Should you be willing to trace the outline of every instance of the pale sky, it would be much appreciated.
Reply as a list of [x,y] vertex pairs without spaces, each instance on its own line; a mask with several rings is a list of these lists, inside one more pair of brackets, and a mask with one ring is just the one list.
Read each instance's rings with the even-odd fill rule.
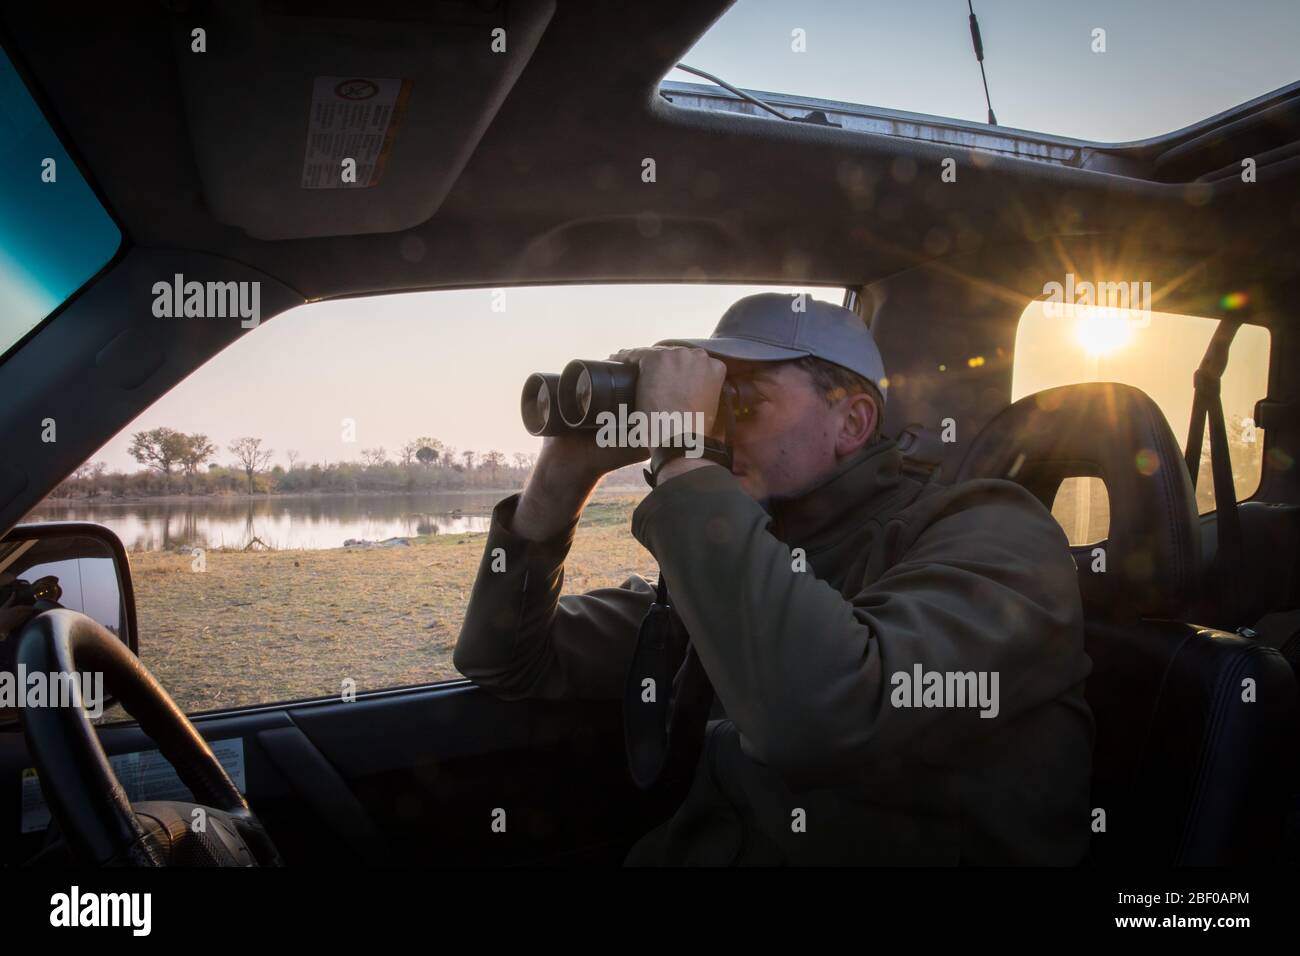
[[[571,358],[604,358],[619,348],[651,344],[667,338],[708,336],[724,310],[739,297],[759,291],[800,292],[839,304],[843,289],[717,285],[577,285],[504,289],[504,312],[493,312],[494,290],[434,292],[324,302],[300,306],[248,332],[130,424],[92,458],[129,472],[138,467],[126,452],[131,432],[162,426],[207,434],[223,451],[216,461],[229,464],[228,442],[243,435],[261,437],[274,452],[273,462],[286,466],[285,450],[296,449],[304,462],[358,460],[362,449],[383,446],[393,459],[404,442],[426,434],[461,451],[533,452],[542,441],[527,434],[519,419],[519,394],[526,376],[533,371],[557,371]],[[1163,408],[1179,441],[1185,436],[1192,394],[1191,377],[1216,324],[1214,320],[1153,313],[1149,325],[1112,342],[1113,351],[1096,355],[1078,335],[1077,319],[1045,318],[1039,302],[1029,306],[1020,326],[1011,400],[1044,388],[1086,380],[1116,380],[1143,388]],[[1249,415],[1266,388],[1268,332],[1246,325],[1236,338],[1224,384],[1225,411],[1230,415]],[[356,442],[343,441],[343,418],[355,420]]]
[[[520,424],[519,399],[525,378],[534,371],[557,371],[572,358],[603,359],[618,349],[652,344],[667,338],[708,336],[727,307],[739,297],[759,291],[801,292],[839,304],[844,289],[696,285],[629,285],[529,287],[504,290],[504,312],[493,312],[493,290],[431,292],[316,303],[300,306],[249,331],[130,424],[92,458],[129,472],[138,467],[127,453],[131,432],[162,426],[206,434],[221,447],[220,464],[232,459],[224,450],[232,439],[245,435],[260,437],[275,452],[273,463],[287,465],[285,450],[298,449],[304,461],[359,460],[361,449],[383,446],[393,459],[404,442],[426,435],[462,451],[536,452],[541,444]],[[343,442],[341,421],[355,419],[356,442]]]

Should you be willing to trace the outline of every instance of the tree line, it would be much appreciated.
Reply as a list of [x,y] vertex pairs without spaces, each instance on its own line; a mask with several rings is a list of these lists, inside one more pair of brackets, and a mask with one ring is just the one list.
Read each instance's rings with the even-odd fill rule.
[[[134,433],[127,453],[143,467],[134,473],[110,471],[104,462],[86,462],[52,492],[50,498],[143,497],[181,494],[201,495],[325,493],[398,493],[445,489],[519,487],[525,481],[536,460],[536,454],[516,453],[509,457],[499,451],[458,450],[426,435],[410,440],[392,455],[383,447],[360,449],[360,460],[307,464],[296,449],[283,452],[284,464],[273,463],[274,451],[257,436],[242,436],[231,441],[222,449],[206,435],[162,427]],[[222,464],[223,450],[228,459]]]
[[[201,433],[189,434],[164,427],[133,433],[128,452],[143,468],[134,473],[109,470],[105,462],[86,462],[52,491],[50,499],[129,498],[184,494],[201,495],[339,493],[401,493],[472,488],[499,490],[521,488],[531,471],[537,455],[516,453],[508,457],[500,451],[458,450],[426,435],[410,440],[392,456],[382,447],[360,449],[360,460],[305,464],[298,450],[284,451],[286,466],[272,463],[274,452],[255,436],[242,436],[228,443],[225,450],[231,457],[226,466],[214,461],[220,454],[217,444]],[[1226,419],[1235,482],[1240,498],[1252,493],[1263,471],[1262,437],[1247,416],[1231,413]],[[1213,509],[1213,489],[1207,428],[1196,491],[1200,512]],[[634,463],[607,476],[606,485],[643,489],[642,465]]]

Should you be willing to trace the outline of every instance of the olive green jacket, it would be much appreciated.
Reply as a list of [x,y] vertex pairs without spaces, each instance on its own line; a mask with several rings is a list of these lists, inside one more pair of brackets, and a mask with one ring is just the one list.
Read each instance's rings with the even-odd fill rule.
[[[842,463],[827,482],[801,498],[764,507],[743,492],[733,474],[719,467],[698,468],[663,483],[635,508],[631,532],[656,558],[670,583],[672,602],[709,676],[726,719],[712,720],[689,794],[676,814],[633,847],[628,863],[1075,864],[1086,854],[1090,831],[1088,800],[1094,724],[1082,692],[1091,664],[1084,651],[1082,610],[1076,574],[1064,534],[1046,509],[1022,487],[1001,479],[925,485],[901,474],[901,455],[894,441],[881,441]],[[539,544],[509,532],[516,495],[497,508],[453,660],[462,674],[504,698],[621,698],[641,619],[653,601],[653,587],[637,575],[616,587],[561,597],[563,565],[576,525]]]

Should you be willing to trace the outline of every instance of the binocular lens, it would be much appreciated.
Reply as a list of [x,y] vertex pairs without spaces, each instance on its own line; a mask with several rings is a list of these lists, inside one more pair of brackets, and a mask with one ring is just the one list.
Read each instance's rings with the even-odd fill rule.
[[[561,374],[534,373],[526,380],[521,398],[521,411],[524,425],[530,434],[537,436],[551,436],[598,429],[598,419],[602,413],[618,415],[619,406],[634,409],[638,371],[637,365],[614,362],[574,360],[567,364]],[[742,379],[737,381],[727,380],[723,384],[719,401],[719,415],[727,414],[730,419],[745,419],[758,401],[752,383]]]
[[574,360],[567,364],[560,376],[557,394],[560,415],[570,427],[578,429],[594,429],[601,414],[606,412],[616,414],[620,404],[630,410],[635,407],[636,382],[638,369],[636,365],[609,361]]
[[530,434],[541,436],[561,434],[569,430],[554,412],[557,404],[554,398],[559,380],[559,375],[544,373],[534,373],[526,379],[521,398],[521,413],[524,425]]
[[521,400],[521,413],[526,429],[535,436],[553,436],[575,431],[596,430],[601,412],[616,414],[620,405],[632,410],[635,403],[637,369],[635,365],[615,362],[574,360],[567,364],[561,374],[534,373],[526,380]]
[[579,418],[585,420],[590,410],[592,394],[592,385],[590,372],[584,366],[575,384],[575,401],[579,414]]

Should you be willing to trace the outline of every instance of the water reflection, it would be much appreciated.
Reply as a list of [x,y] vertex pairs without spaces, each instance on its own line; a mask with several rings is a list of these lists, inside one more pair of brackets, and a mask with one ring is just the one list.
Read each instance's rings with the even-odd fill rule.
[[318,549],[340,547],[349,539],[380,541],[388,538],[487,531],[492,506],[509,492],[450,493],[395,496],[279,497],[185,501],[113,503],[56,502],[39,505],[24,521],[77,520],[101,523],[116,532],[130,551],[186,549],[193,547],[239,549],[251,547]]

